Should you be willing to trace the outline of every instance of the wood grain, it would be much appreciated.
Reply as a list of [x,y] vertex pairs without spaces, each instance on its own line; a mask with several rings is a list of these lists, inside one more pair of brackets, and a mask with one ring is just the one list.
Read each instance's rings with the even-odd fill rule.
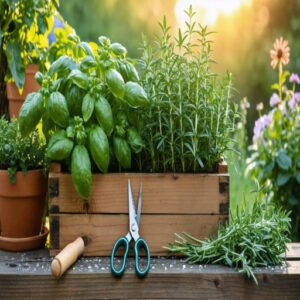
[[[122,279],[116,279],[111,276],[109,265],[109,258],[81,258],[72,269],[59,280],[55,280],[50,273],[50,260],[48,252],[41,250],[27,253],[11,253],[0,251],[0,299],[116,299],[256,299],[299,299],[300,291],[300,261],[294,261],[288,262],[286,267],[273,269],[268,268],[255,271],[258,281],[257,285],[240,273],[227,267],[208,265],[204,267],[195,266],[191,269],[183,260],[175,259],[153,259],[151,271],[146,279],[142,280],[136,277],[133,266],[133,259],[129,259],[127,272]],[[174,267],[169,268],[170,264]]]
[[[229,207],[229,174],[155,174],[133,173],[114,173],[105,175],[97,174],[93,175],[93,187],[89,203],[89,208],[87,212],[85,203],[74,189],[70,174],[53,172],[49,174],[50,200],[49,208],[51,213],[124,213],[128,213],[127,190],[128,177],[131,179],[135,199],[137,199],[140,181],[143,185],[143,203],[142,212],[147,213],[172,214],[227,214],[225,207]],[[52,189],[57,184],[57,191]]]
[[[79,236],[87,236],[89,241],[84,252],[84,256],[103,256],[110,255],[112,250],[113,245],[120,236],[128,234],[128,215],[125,215],[73,214],[50,215],[50,225],[51,223],[51,218],[55,218],[56,222],[59,220],[59,242],[58,240],[59,249],[61,249],[74,240]],[[167,253],[162,247],[174,241],[175,233],[187,232],[200,238],[204,238],[216,231],[218,224],[226,219],[226,216],[211,215],[141,215],[140,234],[147,242],[150,248],[151,255],[167,255]],[[51,249],[51,255],[57,255],[58,249]],[[52,248],[56,243],[51,241]]]

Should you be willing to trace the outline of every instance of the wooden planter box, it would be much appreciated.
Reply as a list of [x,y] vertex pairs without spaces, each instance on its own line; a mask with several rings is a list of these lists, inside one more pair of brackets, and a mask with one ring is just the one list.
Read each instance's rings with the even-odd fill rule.
[[226,165],[219,165],[219,173],[209,174],[189,174],[113,173],[105,175],[97,174],[93,175],[93,189],[88,207],[76,192],[73,186],[70,174],[60,172],[60,166],[54,165],[49,175],[49,210],[51,239],[50,240],[50,254],[55,255],[67,244],[73,241],[79,236],[87,236],[89,242],[85,249],[84,256],[110,256],[113,245],[118,238],[128,232],[128,215],[127,180],[131,179],[134,196],[136,201],[140,182],[143,183],[142,213],[140,228],[140,234],[148,242],[152,256],[169,254],[162,248],[174,240],[174,233],[186,232],[203,239],[215,232],[219,223],[224,221],[228,218],[229,206],[229,176]]

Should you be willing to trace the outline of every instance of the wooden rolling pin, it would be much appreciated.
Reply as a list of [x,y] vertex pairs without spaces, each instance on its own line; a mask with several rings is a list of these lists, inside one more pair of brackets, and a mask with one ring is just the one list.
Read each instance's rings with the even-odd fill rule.
[[60,278],[69,267],[76,262],[78,258],[83,254],[84,248],[87,243],[87,239],[84,237],[78,237],[75,241],[69,244],[56,256],[52,262],[51,266],[51,270],[52,274],[55,278]]

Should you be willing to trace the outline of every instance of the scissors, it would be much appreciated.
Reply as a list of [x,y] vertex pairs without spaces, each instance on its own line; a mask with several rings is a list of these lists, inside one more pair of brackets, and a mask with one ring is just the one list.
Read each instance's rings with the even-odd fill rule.
[[[145,240],[139,236],[139,227],[141,214],[142,194],[142,183],[140,187],[138,199],[138,207],[136,212],[135,208],[130,179],[128,181],[128,193],[129,215],[129,231],[126,236],[121,236],[116,242],[113,248],[111,258],[111,270],[114,276],[120,277],[124,274],[129,251],[129,246],[132,239],[134,240],[135,244],[134,248],[135,264],[135,271],[138,277],[143,278],[148,274],[150,267],[150,251],[148,246]],[[115,267],[114,260],[116,253],[120,247],[125,247],[124,252],[123,261],[119,269]],[[141,249],[144,249],[146,254],[146,261],[147,263],[145,268],[140,268],[140,260],[139,253]]]

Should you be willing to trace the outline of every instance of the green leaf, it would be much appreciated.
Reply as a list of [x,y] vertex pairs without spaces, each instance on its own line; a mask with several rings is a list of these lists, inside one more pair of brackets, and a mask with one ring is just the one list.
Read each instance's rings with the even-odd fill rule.
[[113,140],[114,152],[117,159],[120,164],[123,168],[129,169],[131,166],[131,151],[129,146],[126,140],[122,138],[115,136]]
[[2,44],[2,42],[3,33],[0,27],[0,48]]
[[130,106],[135,107],[145,107],[149,105],[149,102],[146,94],[143,88],[137,83],[129,81],[125,85],[125,90],[124,99]]
[[95,100],[93,96],[89,93],[84,96],[82,106],[82,111],[83,119],[86,123],[89,120],[93,113],[95,104]]
[[76,62],[71,58],[65,55],[62,56],[57,59],[57,60],[52,63],[49,69],[49,75],[52,76],[56,73],[58,73],[62,75],[76,68]]
[[113,95],[118,98],[123,98],[124,92],[124,87],[125,83],[123,78],[121,74],[117,71],[114,69],[109,69],[105,74],[106,81],[109,88]]
[[42,94],[38,92],[39,93],[31,93],[26,97],[25,101],[20,110],[19,117],[19,125],[21,134],[24,138],[26,136],[35,129],[41,118],[44,110],[43,99],[43,98]]
[[96,100],[95,107],[95,114],[98,122],[102,128],[103,128],[107,135],[109,135],[112,133],[113,129],[114,122],[113,121],[113,115],[111,107],[109,103],[105,98],[101,96],[100,98]]
[[53,92],[48,99],[46,108],[53,122],[61,127],[65,128],[68,126],[69,122],[69,113],[66,101],[64,96],[59,92]]
[[126,55],[127,51],[125,47],[119,43],[112,43],[110,47],[112,51],[115,55]]
[[286,151],[287,150],[281,150],[278,155],[276,159],[278,165],[282,170],[286,170],[290,169],[292,165],[292,161],[290,157],[288,155]]
[[16,39],[11,39],[7,41],[6,46],[6,51],[9,68],[15,82],[18,88],[19,89],[20,89],[24,86],[25,78],[25,67],[24,62],[22,59],[21,52],[22,52],[19,44]]
[[73,148],[74,144],[72,140],[71,140],[66,136],[66,132],[62,130],[59,130],[51,136],[48,145],[47,155],[50,159],[55,160],[63,160],[69,157]]
[[92,57],[93,59],[94,57],[94,55],[92,50],[90,46],[87,42],[80,42],[79,47],[82,48],[87,55]]
[[44,34],[48,28],[48,23],[46,18],[45,15],[41,14],[39,14],[37,18],[38,29],[38,33],[40,34]]
[[81,145],[76,145],[73,150],[71,160],[71,172],[72,180],[76,190],[84,199],[88,199],[91,189],[92,182],[91,163],[90,159],[89,154],[85,146]]
[[300,168],[300,155],[297,160],[297,167]]
[[83,89],[87,89],[88,88],[88,84],[89,80],[87,75],[86,75],[82,72],[79,70],[75,69],[73,70],[72,70],[68,77],[68,80],[71,80],[74,84]]
[[90,131],[88,136],[89,140],[89,146],[92,157],[97,166],[101,172],[106,173],[108,169],[109,163],[109,158],[110,154],[109,145],[108,139],[103,129],[98,126],[94,126]]
[[127,140],[130,146],[136,154],[141,152],[145,146],[141,137],[135,128],[129,128],[127,131]]
[[300,171],[297,171],[296,174],[296,176],[295,176],[298,183],[300,183]]
[[286,184],[289,180],[291,178],[291,174],[287,173],[279,173],[277,177],[276,182],[278,186],[282,186]]

